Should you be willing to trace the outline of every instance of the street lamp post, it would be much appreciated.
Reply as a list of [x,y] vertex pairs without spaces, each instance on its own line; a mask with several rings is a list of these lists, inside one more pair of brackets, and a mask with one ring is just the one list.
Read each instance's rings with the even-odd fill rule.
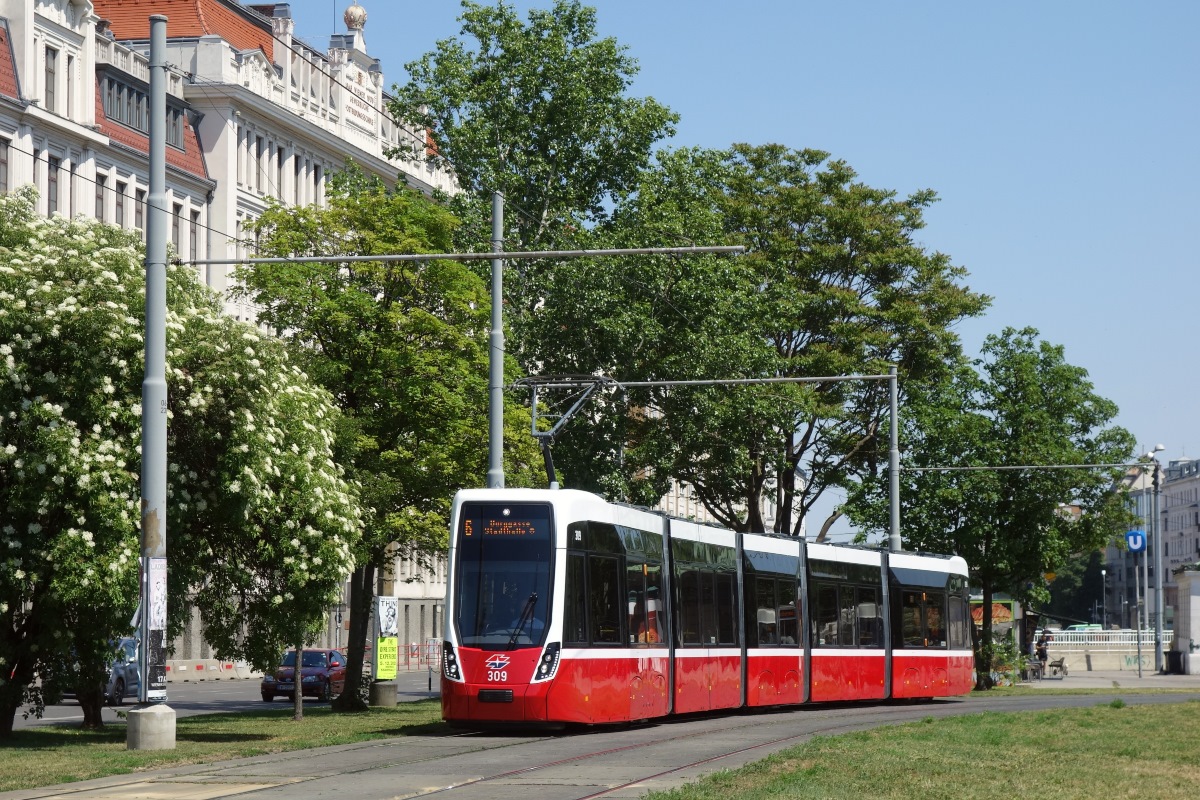
[[1155,598],[1154,603],[1155,659],[1155,670],[1161,674],[1164,670],[1163,631],[1163,616],[1164,612],[1163,595],[1163,566],[1161,532],[1161,522],[1159,515],[1162,474],[1161,466],[1156,454],[1166,449],[1162,444],[1157,444],[1147,455],[1153,463],[1152,539]]
[[1101,568],[1100,572],[1102,581],[1101,590],[1101,623],[1102,629],[1107,629],[1106,612],[1106,596],[1107,592],[1106,577],[1107,572],[1105,568]]

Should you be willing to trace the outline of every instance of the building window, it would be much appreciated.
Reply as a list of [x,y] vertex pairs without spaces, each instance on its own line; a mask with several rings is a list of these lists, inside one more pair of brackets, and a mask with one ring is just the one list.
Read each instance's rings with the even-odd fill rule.
[[107,180],[107,176],[103,175],[98,175],[95,184],[95,216],[98,221],[105,222],[105,195]]
[[0,138],[0,193],[7,193],[9,188],[9,158],[11,142],[7,139]]
[[259,192],[263,192],[266,184],[266,148],[264,138],[260,136],[256,137],[255,156],[255,164],[256,164],[254,189]]
[[181,241],[180,237],[181,231],[181,219],[183,215],[183,205],[174,203],[172,217],[172,235],[171,240],[175,248],[177,254],[182,253]]
[[73,159],[69,168],[69,172],[67,188],[69,195],[69,202],[70,214],[73,219],[76,215],[77,211],[76,204],[77,201],[76,196],[76,181],[77,165]]
[[135,192],[134,221],[135,227],[142,231],[144,239],[145,229],[145,215],[146,191],[138,188]]
[[128,184],[121,182],[116,183],[115,205],[114,224],[121,228],[125,227],[124,211],[125,205],[125,195]]
[[57,76],[57,65],[58,51],[48,46],[45,51],[45,75],[44,98],[46,110],[52,112],[57,112],[55,95]]
[[58,211],[59,207],[59,172],[61,163],[59,158],[50,156],[47,159],[47,214],[50,215]]
[[67,55],[67,62],[66,90],[66,106],[65,115],[69,118],[73,118],[74,110],[74,83],[76,70],[75,68],[76,60],[74,55]]
[[182,149],[184,147],[183,136],[183,129],[182,112],[177,109],[169,108],[167,111],[167,143]]
[[189,258],[192,263],[196,262],[198,258],[198,246],[200,219],[200,211],[193,210],[190,215],[189,236]]

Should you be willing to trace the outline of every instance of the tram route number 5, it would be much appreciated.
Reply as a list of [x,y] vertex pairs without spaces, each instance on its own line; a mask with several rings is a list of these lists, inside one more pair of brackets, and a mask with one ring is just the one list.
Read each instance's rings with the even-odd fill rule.
[[488,682],[508,682],[506,667],[511,659],[507,655],[495,654],[488,658],[484,665],[488,668],[487,677]]

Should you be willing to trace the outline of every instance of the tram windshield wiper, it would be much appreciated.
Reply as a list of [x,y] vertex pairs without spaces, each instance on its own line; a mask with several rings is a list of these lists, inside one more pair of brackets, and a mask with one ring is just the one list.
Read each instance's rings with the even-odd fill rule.
[[[533,591],[528,598],[523,607],[517,623],[510,637],[507,648],[511,650],[515,647],[517,640],[524,629],[532,621],[534,609],[538,598],[537,593]],[[531,625],[530,635],[532,639],[533,632]]]

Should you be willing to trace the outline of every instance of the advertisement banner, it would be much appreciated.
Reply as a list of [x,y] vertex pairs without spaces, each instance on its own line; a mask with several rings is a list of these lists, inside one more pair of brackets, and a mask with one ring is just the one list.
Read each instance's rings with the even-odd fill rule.
[[167,698],[166,661],[167,593],[167,559],[159,557],[146,558],[145,584],[146,601],[143,606],[143,613],[147,616],[145,628],[148,641],[142,643],[142,656],[145,660],[143,691],[145,702],[165,702]]
[[376,641],[375,651],[376,655],[373,665],[374,669],[374,680],[395,680],[398,672],[397,666],[399,650],[397,637],[379,637]]
[[378,680],[394,680],[397,676],[397,668],[399,652],[398,627],[398,599],[393,596],[377,596],[375,608],[376,636],[375,657],[373,663],[373,679]]

